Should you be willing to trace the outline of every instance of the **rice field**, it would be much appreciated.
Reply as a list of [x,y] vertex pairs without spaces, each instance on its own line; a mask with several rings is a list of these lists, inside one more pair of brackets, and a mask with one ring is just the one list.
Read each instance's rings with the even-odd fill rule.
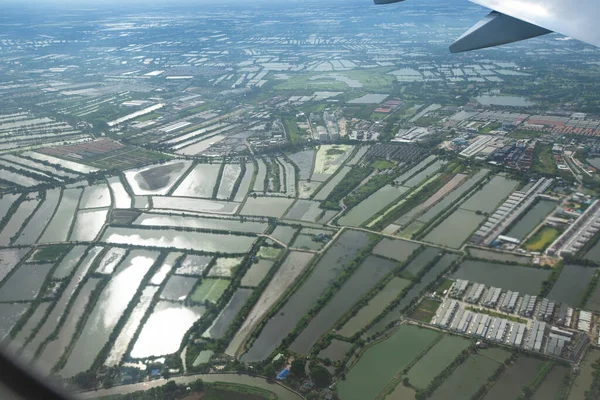
[[207,301],[214,303],[217,303],[229,285],[231,281],[222,279],[204,279],[198,287],[194,291],[190,297],[190,300],[197,303],[203,303]]

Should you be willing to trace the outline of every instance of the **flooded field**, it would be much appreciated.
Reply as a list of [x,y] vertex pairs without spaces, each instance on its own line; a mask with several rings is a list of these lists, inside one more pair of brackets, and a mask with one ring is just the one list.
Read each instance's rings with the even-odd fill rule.
[[444,166],[448,163],[446,161],[438,160],[414,176],[403,183],[403,186],[411,188],[415,187],[425,180],[427,178],[432,176]]
[[337,386],[337,393],[342,400],[354,400],[375,399],[380,392],[408,365],[440,335],[435,331],[407,325],[401,325],[393,335],[369,348],[361,355],[358,361],[347,374],[347,379],[339,382]]
[[586,398],[585,394],[591,386],[594,380],[594,370],[593,366],[600,358],[600,350],[596,349],[589,350],[580,364],[580,373],[575,377],[569,393],[568,400],[578,400]]
[[458,270],[453,276],[454,278],[467,280],[501,288],[505,290],[517,291],[523,294],[530,294],[535,295],[539,292],[542,282],[547,279],[552,271],[529,267],[525,267],[492,263],[493,262],[471,261],[465,261],[460,266]]
[[586,260],[597,262],[600,260],[600,241],[599,241],[582,257]]
[[250,268],[246,273],[242,279],[241,284],[243,286],[255,287],[259,285],[268,273],[275,263],[269,260],[262,260],[262,259],[257,262],[252,264]]
[[106,221],[108,213],[108,210],[85,210],[77,212],[75,223],[69,240],[74,241],[94,241],[102,229]]
[[243,257],[239,257],[235,258],[218,258],[215,263],[211,268],[208,274],[209,277],[232,277],[237,269],[243,262]]
[[238,164],[226,164],[223,171],[216,198],[226,200],[233,194],[233,190],[236,182],[238,178],[241,173],[241,166]]
[[296,201],[292,207],[285,216],[286,219],[295,220],[300,220],[312,222],[315,222],[321,214],[323,210],[320,207],[320,202],[313,201],[309,200],[303,200],[301,199]]
[[110,335],[136,292],[142,280],[149,270],[158,256],[157,252],[142,250],[132,250],[124,262],[120,265],[111,279],[102,291],[95,306],[89,315],[78,339],[73,348],[66,364],[59,374],[65,377],[70,377],[78,373],[89,369],[97,355],[106,343]]
[[109,227],[105,232],[101,240],[106,243],[121,244],[156,247],[171,247],[179,249],[190,249],[211,252],[238,253],[245,253],[249,251],[256,238],[247,236],[224,235],[211,233],[199,232],[181,232],[171,229],[149,230],[141,230],[130,228],[125,228]]
[[252,289],[239,288],[234,294],[230,300],[210,327],[203,333],[203,337],[215,339],[221,339],[225,334],[230,325],[244,306],[246,302],[252,293]]
[[125,176],[134,194],[139,195],[163,195],[167,194],[175,183],[186,171],[191,165],[191,161],[182,161],[178,160],[164,164],[146,167],[141,169],[126,171]]
[[125,256],[128,250],[124,248],[110,248],[100,262],[96,270],[96,273],[105,274],[112,274],[117,266],[122,260]]
[[243,215],[275,217],[280,219],[294,201],[293,199],[278,197],[256,197],[258,198],[249,197],[240,213]]
[[131,199],[119,177],[112,177],[108,179],[108,183],[113,195],[115,202],[114,207],[116,208],[127,209],[131,207],[132,200]]
[[321,190],[319,190],[313,198],[318,201],[322,201],[326,199],[331,193],[334,189],[344,178],[351,170],[351,167],[345,166],[323,186]]
[[177,301],[182,301],[186,299],[192,290],[198,279],[193,277],[187,277],[175,275],[172,275],[167,282],[161,294],[162,299]]
[[162,264],[152,277],[149,284],[154,285],[161,285],[164,281],[169,273],[173,268],[178,259],[182,256],[183,253],[175,252],[170,252],[165,258]]
[[19,195],[15,194],[4,194],[0,199],[0,219],[4,217],[7,213],[11,207],[16,201],[19,197]]
[[38,242],[45,243],[49,243],[67,241],[71,226],[75,217],[80,197],[82,193],[82,189],[77,188],[73,189],[67,189],[63,191],[61,200],[55,212],[54,216]]
[[25,255],[29,252],[30,248],[16,248],[14,249],[0,249],[0,282],[7,276]]
[[525,215],[521,216],[517,223],[507,232],[504,235],[518,239],[522,241],[526,236],[546,218],[556,207],[558,203],[548,200],[539,200]]
[[418,297],[424,288],[436,279],[438,275],[448,269],[451,265],[458,257],[454,254],[445,254],[436,264],[436,265],[423,276],[420,281],[413,286],[400,301],[398,305],[387,313],[384,317],[365,332],[362,337],[367,337],[380,332],[384,331],[386,327],[390,322],[397,321],[401,318],[400,312],[411,303],[412,300]]
[[203,218],[191,216],[168,215],[149,213],[142,213],[133,223],[133,225],[152,226],[177,227],[183,227],[212,230],[218,230],[242,232],[255,233],[263,233],[268,227],[268,223],[257,222],[253,221],[241,221],[238,219],[212,218]]
[[246,171],[241,181],[238,189],[235,195],[234,201],[238,202],[242,202],[246,196],[250,189],[255,169],[254,163],[246,163]]
[[23,303],[0,303],[0,341],[4,340],[8,335],[12,329],[19,320],[22,315],[27,311],[31,304]]
[[518,398],[522,391],[523,386],[526,386],[536,375],[538,369],[544,362],[536,358],[524,357],[519,357],[515,363],[502,374],[484,398],[484,400],[503,400],[509,398]]
[[369,256],[358,268],[339,290],[309,323],[308,325],[290,346],[291,350],[297,353],[304,354],[308,354],[313,346],[322,335],[334,326],[336,321],[340,319],[359,299],[370,291],[385,276],[390,273],[396,267],[396,263],[385,259],[374,256]]
[[141,358],[154,357],[172,354],[178,351],[185,334],[192,326],[205,313],[205,308],[200,306],[188,307],[180,304],[167,302],[159,302],[155,307],[153,312],[144,325],[134,346],[131,352],[131,358]]
[[[70,275],[73,270],[78,264],[86,251],[87,247],[82,245],[77,245],[72,248],[65,256],[61,261],[59,265],[55,270],[53,274],[53,279],[63,279]],[[102,249],[100,246],[98,249]]]
[[43,230],[51,219],[60,199],[60,189],[54,189],[46,192],[46,198],[42,204],[40,205],[35,214],[30,220],[19,236],[15,243],[17,245],[25,245],[34,244],[40,236]]
[[305,314],[311,309],[318,298],[327,290],[329,286],[343,271],[357,255],[359,251],[369,243],[369,237],[366,233],[357,231],[345,231],[328,250],[312,270],[310,275],[303,284],[287,301],[278,314],[267,323],[249,351],[241,359],[248,362],[264,360],[293,329],[299,320]]
[[469,247],[468,250],[473,257],[486,259],[491,261],[514,262],[526,265],[531,263],[532,259],[528,256],[523,256],[515,254],[510,254],[497,251],[486,250],[477,248]]
[[[53,366],[57,363],[71,342],[76,332],[80,320],[83,316],[92,293],[99,283],[101,279],[93,278],[89,278],[83,286],[75,299],[71,308],[62,325],[58,328],[56,338],[47,343],[36,362],[43,370],[50,371]],[[25,354],[32,356],[43,340],[44,340],[56,329],[56,320],[51,320],[52,315],[50,315],[42,327],[46,331],[41,335],[42,331],[35,337],[34,341],[27,346]]]
[[565,377],[569,370],[569,368],[559,365],[554,365],[551,370],[548,374],[544,379],[532,397],[532,400],[545,400],[555,398],[559,392],[560,388]]
[[597,270],[596,268],[565,264],[558,280],[555,283],[547,297],[558,302],[565,303],[574,308],[578,308],[584,292],[587,287],[589,282]]
[[27,321],[19,331],[11,342],[11,344],[15,344],[18,348],[19,347],[23,346],[29,337],[30,337],[34,330],[39,325],[41,321],[46,315],[52,302],[41,302],[36,308],[33,314],[29,317]]
[[353,345],[352,343],[345,342],[337,339],[333,339],[328,347],[321,351],[318,355],[319,358],[324,359],[329,359],[334,362],[340,361],[344,359],[347,353],[352,349]]
[[410,281],[402,278],[394,277],[387,285],[370,300],[367,305],[362,308],[350,319],[343,326],[337,333],[345,337],[351,337],[358,332],[365,326],[377,317],[391,302],[393,300],[399,296],[403,289],[410,285]]
[[405,172],[396,179],[396,182],[400,185],[407,181],[421,170],[423,169],[429,164],[436,160],[437,157],[435,155],[431,155],[426,158]]
[[420,271],[435,259],[436,256],[440,253],[440,249],[437,248],[427,247],[412,260],[402,271],[403,273],[407,273],[413,276],[417,276]]
[[314,255],[308,253],[291,251],[276,272],[252,309],[241,327],[234,337],[225,353],[232,356],[238,352],[239,348],[272,306],[276,303],[279,299],[308,266]]
[[470,341],[464,338],[457,336],[445,335],[442,339],[431,348],[409,371],[407,375],[409,379],[410,385],[419,389],[423,389],[427,388],[434,378],[440,374],[447,366],[453,362],[460,353],[471,345]]
[[383,187],[353,208],[338,221],[339,225],[348,226],[353,226],[357,227],[361,225],[371,218],[371,216],[393,203],[396,199],[409,190],[408,188],[400,186],[395,187],[390,185]]
[[310,235],[305,235],[301,234],[297,236],[292,245],[295,248],[301,249],[312,250],[317,251],[322,249],[326,243],[322,241],[315,241],[314,236]]
[[6,302],[32,300],[36,298],[45,280],[53,265],[51,264],[23,264],[8,278],[0,288],[0,302]]
[[256,178],[254,182],[253,191],[258,192],[264,192],[265,190],[265,181],[266,177],[267,169],[266,165],[263,159],[258,158],[256,160],[258,168],[257,169],[257,174]]
[[174,196],[189,197],[211,198],[216,184],[221,166],[220,164],[199,164],[193,168],[193,169],[178,186],[173,193]]
[[454,248],[460,248],[467,239],[473,234],[486,218],[484,215],[478,215],[474,212],[461,209],[457,209],[440,224],[427,234],[423,240],[443,246]]
[[109,188],[107,184],[96,184],[98,185],[89,186],[85,187],[79,206],[80,209],[97,208],[101,208],[110,207],[111,203],[111,197]]
[[300,179],[304,180],[309,179],[312,173],[314,157],[315,157],[315,150],[311,149],[287,155],[292,161],[298,167],[300,171],[299,175]]
[[488,213],[492,213],[510,194],[518,186],[519,182],[508,179],[503,176],[497,175],[490,180],[484,187],[477,192],[460,206],[461,209],[475,212],[476,211],[480,211]]
[[184,258],[181,264],[177,269],[175,273],[177,274],[184,275],[201,276],[206,269],[213,258],[212,256],[188,255]]
[[484,178],[489,174],[489,170],[483,170],[479,171],[464,183],[451,192],[417,219],[419,221],[423,223],[429,223],[439,214],[473,188]]
[[131,341],[138,329],[142,320],[150,306],[155,295],[159,288],[158,287],[148,286],[143,291],[139,301],[133,310],[123,328],[120,332],[115,341],[104,363],[107,366],[113,366],[118,365],[125,354]]
[[282,225],[278,225],[274,230],[269,236],[282,242],[289,245],[291,241],[298,229],[293,227]]
[[310,181],[312,182],[304,181],[299,181],[299,193],[299,197],[302,199],[307,199],[320,187],[321,183],[317,181]]
[[4,228],[0,233],[0,246],[9,246],[12,240],[17,234],[25,222],[34,212],[39,203],[39,200],[29,200],[21,203],[15,212],[10,218]]
[[190,298],[193,301],[197,303],[203,303],[207,301],[214,303],[217,303],[229,285],[231,281],[223,279],[204,279],[198,287],[194,291]]
[[498,368],[501,363],[479,354],[471,354],[463,363],[458,366],[450,376],[434,392],[430,398],[433,400],[447,400],[448,393],[452,393],[453,399],[460,400],[469,400],[484,383],[488,382],[488,380]]

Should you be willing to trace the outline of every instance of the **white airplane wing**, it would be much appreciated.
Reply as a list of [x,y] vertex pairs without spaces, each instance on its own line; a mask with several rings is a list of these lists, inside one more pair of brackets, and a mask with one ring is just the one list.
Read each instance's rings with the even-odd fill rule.
[[[469,0],[472,2],[494,10],[490,14],[465,33],[450,46],[450,51],[454,53],[490,47],[523,40],[553,32],[559,33],[590,44],[600,47],[600,30],[596,27],[600,13],[600,0]],[[403,0],[374,0],[376,4],[386,4]]]

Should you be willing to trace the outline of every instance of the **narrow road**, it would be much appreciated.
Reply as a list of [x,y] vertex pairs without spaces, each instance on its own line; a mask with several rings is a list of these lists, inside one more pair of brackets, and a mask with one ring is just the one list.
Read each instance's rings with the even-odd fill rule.
[[146,390],[164,385],[169,381],[173,381],[178,384],[183,385],[189,384],[201,378],[204,382],[222,382],[252,386],[273,392],[282,400],[303,400],[304,397],[290,389],[278,383],[269,383],[265,378],[233,373],[231,374],[202,374],[170,378],[169,380],[161,379],[145,382],[119,386],[108,389],[79,393],[77,397],[81,399],[87,399],[126,394]]

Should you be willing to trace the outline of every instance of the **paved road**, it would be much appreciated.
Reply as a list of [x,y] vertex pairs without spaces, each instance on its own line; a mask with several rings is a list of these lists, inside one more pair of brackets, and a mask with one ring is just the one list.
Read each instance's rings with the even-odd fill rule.
[[[273,392],[282,400],[304,400],[302,396],[283,386],[276,383],[269,383],[266,379],[247,375],[229,374],[202,374],[195,375],[176,377],[168,379],[184,385],[191,383],[198,379],[201,379],[206,382],[218,382],[233,383],[258,387]],[[80,393],[77,398],[84,399],[89,399],[107,396],[132,393],[137,391],[146,390],[166,384],[167,380],[162,379],[147,382],[118,386],[109,389],[105,389],[89,392]]]

